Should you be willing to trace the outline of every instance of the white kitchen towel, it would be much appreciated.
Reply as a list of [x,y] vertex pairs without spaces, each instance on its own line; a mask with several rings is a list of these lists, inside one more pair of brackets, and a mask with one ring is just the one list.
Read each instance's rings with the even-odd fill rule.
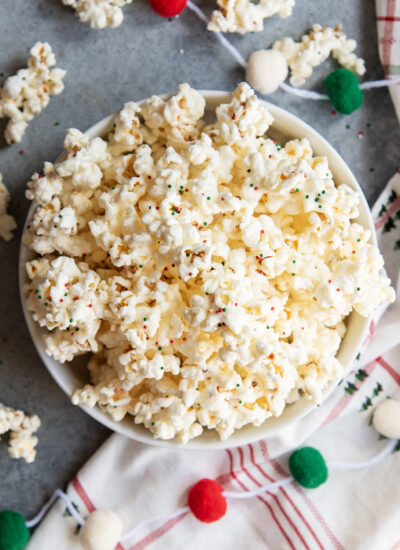
[[[69,485],[68,494],[84,516],[96,509],[112,509],[122,517],[125,533],[146,518],[173,513],[185,504],[189,488],[202,477],[216,478],[228,490],[248,491],[282,478],[288,474],[287,462],[289,451],[305,442],[320,449],[327,460],[362,461],[374,456],[385,444],[370,424],[372,409],[389,395],[400,398],[400,302],[398,298],[385,312],[376,330],[374,322],[371,326],[369,343],[361,358],[357,360],[352,371],[322,406],[289,429],[271,439],[231,450],[209,451],[193,451],[171,450],[144,445],[114,434],[88,462]],[[134,538],[117,546],[117,550],[167,549],[216,550],[269,549],[273,550],[298,549],[391,550],[400,549],[400,491],[398,487],[400,472],[400,452],[395,452],[378,465],[359,471],[332,471],[326,484],[314,490],[305,490],[295,484],[281,488],[275,495],[265,495],[245,501],[229,501],[227,515],[215,524],[202,524],[190,512],[171,521],[157,523],[142,529]],[[380,248],[386,260],[387,271],[397,288],[400,263],[400,174],[396,174],[385,189],[373,210]],[[27,550],[82,550],[76,531],[76,522],[65,513],[65,505],[58,502],[35,533]]]
[[[387,78],[400,76],[400,0],[376,0],[376,14],[378,33],[378,42],[380,58]],[[400,85],[389,87],[389,89],[394,103],[397,116],[400,121]]]

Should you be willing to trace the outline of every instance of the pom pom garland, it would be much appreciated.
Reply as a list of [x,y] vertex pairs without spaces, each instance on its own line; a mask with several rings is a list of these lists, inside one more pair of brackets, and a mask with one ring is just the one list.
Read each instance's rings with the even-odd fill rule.
[[87,550],[114,550],[122,533],[122,523],[118,515],[111,511],[105,510],[96,510],[90,514],[80,532],[80,540],[84,549]]
[[289,469],[295,481],[300,485],[306,488],[312,489],[318,487],[327,481],[328,477],[328,471],[326,463],[323,457],[319,451],[312,447],[304,447],[293,452],[289,460]]
[[393,399],[386,399],[379,404],[378,404],[374,412],[372,421],[375,429],[383,436],[395,439],[400,439],[400,402]]
[[324,86],[331,102],[337,111],[342,114],[350,114],[356,110],[362,105],[363,99],[363,93],[360,88],[357,76],[351,71],[345,68],[339,68],[328,75],[324,81]]
[[215,522],[225,515],[227,508],[227,502],[225,497],[223,494],[223,488],[214,480],[204,478],[197,482],[191,489],[188,496],[188,505],[191,511],[196,518],[201,521],[207,523]]
[[261,50],[253,52],[249,58],[246,70],[246,79],[253,88],[263,94],[269,94],[277,90],[282,82],[285,80],[288,74],[288,66],[285,58],[281,52],[277,50],[269,49],[271,50]]
[[174,17],[180,14],[186,6],[188,0],[149,0],[151,6],[155,12],[163,17],[167,18]]
[[18,513],[6,510],[1,512],[0,513],[0,550],[22,550],[28,543],[30,536],[28,528],[26,526],[25,521],[22,515]]

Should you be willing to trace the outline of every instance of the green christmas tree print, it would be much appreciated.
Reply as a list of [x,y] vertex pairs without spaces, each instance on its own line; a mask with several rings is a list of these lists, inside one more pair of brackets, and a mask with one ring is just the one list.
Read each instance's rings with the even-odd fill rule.
[[378,217],[381,217],[387,210],[385,206],[386,205],[382,205],[380,210],[378,214]]
[[356,379],[362,382],[363,381],[369,376],[367,372],[363,369],[359,369],[355,375]]
[[397,198],[397,195],[395,191],[393,189],[391,193],[391,194],[388,199],[388,204],[390,204],[394,202]]
[[396,250],[400,249],[400,239],[395,242],[394,250]]
[[348,383],[344,389],[344,391],[350,395],[353,395],[358,389],[356,385],[350,382],[348,382]]
[[383,228],[383,233],[390,232],[392,229],[396,227],[396,225],[391,217],[389,215],[389,217]]
[[382,385],[378,382],[375,387],[373,391],[373,396],[376,396],[383,391],[383,389]]
[[367,397],[364,401],[361,407],[361,411],[365,411],[370,407],[372,406],[372,401],[370,397]]

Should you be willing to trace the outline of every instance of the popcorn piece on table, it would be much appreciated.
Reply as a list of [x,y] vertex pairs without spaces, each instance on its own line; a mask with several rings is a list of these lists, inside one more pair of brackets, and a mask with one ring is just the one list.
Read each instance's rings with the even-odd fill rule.
[[0,237],[7,241],[11,240],[13,236],[12,231],[16,229],[17,225],[15,220],[12,216],[7,213],[7,209],[10,197],[7,189],[3,183],[1,172],[0,174]]
[[260,0],[257,4],[247,0],[216,0],[220,9],[213,12],[208,27],[209,30],[219,32],[228,32],[244,34],[248,32],[258,32],[263,30],[263,20],[277,14],[283,18],[287,17],[291,15],[295,0]]
[[40,426],[40,418],[36,415],[26,415],[22,410],[15,410],[0,403],[0,435],[9,431],[11,432],[8,450],[9,454],[12,458],[23,458],[29,463],[34,461],[36,453],[35,447],[38,441],[37,437],[31,435],[36,432]]
[[63,4],[71,7],[76,10],[76,14],[82,22],[89,22],[90,26],[95,29],[102,29],[108,26],[113,27],[119,26],[123,20],[123,13],[120,7],[131,3],[133,0],[62,0]]
[[0,118],[6,117],[10,119],[5,130],[5,138],[8,144],[20,142],[29,122],[47,106],[51,95],[58,95],[63,91],[64,85],[62,81],[66,73],[64,70],[58,68],[50,69],[57,62],[49,44],[37,42],[30,51],[31,55],[28,60],[28,68],[19,70],[16,75],[7,78],[0,92]]
[[312,73],[313,68],[319,65],[328,58],[331,53],[336,60],[343,66],[359,75],[365,74],[365,67],[364,60],[356,56],[353,52],[357,45],[356,41],[352,39],[347,39],[346,35],[340,31],[342,25],[338,25],[334,28],[327,27],[323,28],[320,24],[314,24],[309,34],[303,35],[300,42],[295,42],[291,37],[286,37],[281,40],[274,43],[272,48],[281,52],[285,57],[291,72],[290,83],[294,86],[301,86]]

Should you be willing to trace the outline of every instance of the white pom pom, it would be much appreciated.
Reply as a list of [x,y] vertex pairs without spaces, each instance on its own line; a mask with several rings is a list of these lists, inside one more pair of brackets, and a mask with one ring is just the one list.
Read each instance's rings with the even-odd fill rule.
[[400,439],[400,402],[392,399],[384,399],[376,408],[373,415],[373,424],[378,433],[389,438],[396,439]]
[[288,73],[288,68],[285,57],[279,50],[261,50],[253,52],[248,61],[246,73],[246,79],[253,88],[265,95],[274,92],[286,78]]
[[80,532],[80,540],[85,550],[114,550],[122,533],[122,523],[119,517],[113,511],[97,510],[92,513],[87,517],[86,522],[83,526]]

